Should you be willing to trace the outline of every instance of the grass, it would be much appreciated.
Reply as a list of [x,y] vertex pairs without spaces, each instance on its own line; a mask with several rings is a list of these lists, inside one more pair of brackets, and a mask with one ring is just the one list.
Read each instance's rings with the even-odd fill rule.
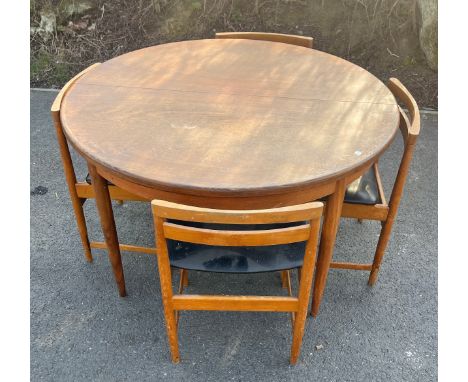
[[35,56],[31,56],[30,69],[30,77],[32,85],[36,83],[41,86],[60,88],[63,84],[67,82],[73,74],[73,68],[69,64],[62,62],[55,56],[47,52],[41,50]]
[[34,0],[31,4],[31,26],[39,27],[41,11],[52,10],[57,16],[57,29],[53,36],[31,35],[31,87],[61,87],[74,75],[95,62],[102,62],[127,52],[149,46],[176,41],[213,37],[215,31],[263,31],[313,36],[315,48],[344,58],[366,69],[385,82],[390,77],[398,77],[414,95],[421,106],[437,108],[437,73],[429,68],[419,44],[415,14],[415,0],[329,0],[325,1],[283,0],[116,0],[110,1],[94,0],[95,7],[82,14],[65,17],[59,12],[62,1]]

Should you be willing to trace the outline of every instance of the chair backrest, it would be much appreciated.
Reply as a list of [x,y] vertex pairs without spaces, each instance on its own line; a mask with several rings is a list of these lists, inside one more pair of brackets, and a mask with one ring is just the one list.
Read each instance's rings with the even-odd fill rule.
[[[262,210],[223,210],[195,207],[159,200],[152,200],[152,206],[157,238],[157,254],[168,251],[164,239],[169,239],[192,243],[219,246],[266,246],[292,243],[296,242],[309,241],[318,228],[324,204],[320,202],[312,202],[300,205]],[[214,230],[183,225],[165,221],[168,219],[188,222],[234,224],[242,225],[247,224],[268,224],[277,223],[306,222],[303,224],[291,227],[260,230]]]
[[402,158],[389,202],[389,212],[387,220],[395,217],[402,194],[412,157],[415,145],[420,132],[420,114],[418,106],[413,97],[403,84],[397,78],[390,78],[387,86],[396,98],[398,100],[402,102],[409,112],[410,119],[399,105],[400,119],[400,129],[402,133],[405,144],[405,146]]
[[258,40],[284,43],[293,45],[302,46],[308,48],[313,48],[313,39],[312,37],[293,35],[275,33],[253,32],[221,32],[215,34],[215,38],[220,39],[243,39]]
[[399,106],[400,116],[400,127],[406,144],[414,144],[419,136],[420,128],[420,114],[418,106],[413,97],[403,84],[397,78],[390,78],[387,85],[389,89],[397,99],[401,101],[409,111],[410,119],[403,110]]

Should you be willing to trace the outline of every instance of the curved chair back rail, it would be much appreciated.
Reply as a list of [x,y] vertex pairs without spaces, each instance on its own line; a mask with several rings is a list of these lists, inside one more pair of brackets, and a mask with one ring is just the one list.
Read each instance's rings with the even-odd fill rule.
[[293,45],[302,46],[308,48],[313,48],[313,38],[311,37],[294,35],[274,33],[256,32],[221,32],[215,34],[215,38],[220,39],[245,39],[267,41],[284,43]]
[[390,78],[388,85],[389,88],[398,100],[402,101],[405,106],[409,111],[410,120],[400,107],[400,128],[403,134],[405,144],[405,148],[402,157],[389,202],[389,214],[386,221],[394,218],[396,214],[406,180],[414,150],[414,146],[420,133],[420,113],[417,103],[409,92],[399,80],[395,78]]
[[[180,360],[177,336],[178,310],[220,310],[292,312],[293,326],[293,339],[290,356],[290,363],[295,364],[298,358],[302,341],[315,262],[320,220],[323,210],[323,202],[313,202],[295,206],[261,210],[236,211],[201,208],[159,200],[152,200],[152,208],[155,230],[158,267],[166,325],[172,361],[176,363]],[[288,273],[287,277],[289,297],[266,296],[182,295],[186,269],[182,270],[179,294],[173,296],[171,273],[171,262],[167,243],[170,239],[214,246],[258,246],[284,244],[306,241],[301,273],[298,296],[293,298]],[[303,222],[305,219],[306,223],[290,227],[256,230],[213,230],[172,223],[174,221],[188,222],[194,224],[200,223],[219,224],[236,224],[241,225]]]
[[420,114],[418,106],[413,97],[403,84],[397,78],[390,78],[387,85],[389,89],[394,95],[396,99],[401,101],[409,111],[410,119],[407,116],[403,110],[399,108],[402,120],[400,123],[400,129],[401,129],[405,140],[405,144],[414,144],[416,141],[420,131]]

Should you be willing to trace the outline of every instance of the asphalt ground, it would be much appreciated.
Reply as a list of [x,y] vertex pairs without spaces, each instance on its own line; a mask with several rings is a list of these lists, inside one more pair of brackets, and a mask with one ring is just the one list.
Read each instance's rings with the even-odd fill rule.
[[[57,144],[49,110],[56,93],[31,90],[31,259],[30,263],[31,311],[31,381],[265,381],[289,380],[300,381],[432,381],[437,379],[437,114],[423,114],[421,133],[390,244],[376,286],[367,287],[367,271],[330,270],[319,317],[307,320],[301,355],[297,365],[290,367],[291,323],[287,313],[214,312],[182,312],[179,326],[180,364],[173,365],[170,361],[163,316],[156,261],[153,256],[124,253],[123,260],[128,294],[127,298],[119,298],[106,252],[95,249],[93,264],[85,261],[64,177]],[[284,294],[277,274],[247,275],[225,275],[191,272],[188,292],[203,293]],[[336,260],[370,262],[376,245],[380,226],[378,222],[365,221],[362,225],[351,219],[342,219],[334,254]],[[113,205],[120,242],[154,245],[150,206],[144,203],[127,202],[123,206]],[[402,141],[399,136],[380,162],[384,186],[389,195],[402,150]],[[84,203],[91,240],[103,240],[94,200]],[[74,155],[78,177],[84,178],[87,172],[84,160]]]

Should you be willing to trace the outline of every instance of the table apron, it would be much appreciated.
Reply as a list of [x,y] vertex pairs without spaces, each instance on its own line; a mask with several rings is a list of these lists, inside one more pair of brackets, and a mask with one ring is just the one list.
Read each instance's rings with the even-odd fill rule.
[[260,209],[273,208],[304,203],[322,198],[335,193],[337,182],[344,178],[345,185],[348,185],[368,170],[378,159],[366,164],[347,174],[342,178],[314,185],[310,187],[276,194],[230,196],[208,195],[197,195],[173,191],[163,190],[153,187],[136,183],[124,178],[120,175],[104,167],[94,163],[100,175],[122,189],[143,199],[150,201],[154,199],[160,199],[178,203],[208,208],[231,209]]

